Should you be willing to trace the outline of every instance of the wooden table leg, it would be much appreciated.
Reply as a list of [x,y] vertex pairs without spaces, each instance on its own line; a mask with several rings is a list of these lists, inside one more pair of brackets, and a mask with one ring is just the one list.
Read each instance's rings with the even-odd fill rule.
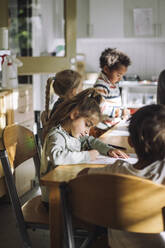
[[50,211],[49,215],[50,231],[50,236],[51,248],[61,248],[62,246],[62,219],[60,201],[60,194],[59,187],[60,186],[56,185],[50,189],[49,199]]

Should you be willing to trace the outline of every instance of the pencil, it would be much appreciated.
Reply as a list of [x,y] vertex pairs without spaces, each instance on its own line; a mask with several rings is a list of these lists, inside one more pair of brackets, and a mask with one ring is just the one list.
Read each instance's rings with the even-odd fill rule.
[[126,150],[126,148],[121,146],[114,145],[110,144],[107,145],[114,147],[113,148],[124,150]]

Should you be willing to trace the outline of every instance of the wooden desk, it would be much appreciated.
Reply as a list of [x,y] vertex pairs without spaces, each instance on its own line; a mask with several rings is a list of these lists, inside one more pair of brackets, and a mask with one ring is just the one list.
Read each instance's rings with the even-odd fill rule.
[[[51,248],[61,248],[62,246],[62,222],[60,206],[60,197],[59,184],[62,182],[66,181],[66,182],[76,177],[79,172],[84,168],[89,167],[103,167],[107,165],[103,164],[80,164],[76,165],[71,164],[73,165],[63,165],[59,166],[41,178],[41,184],[49,188],[49,200],[50,210],[49,208],[50,214],[49,213],[50,219],[50,230]],[[114,129],[111,129],[105,133],[99,138],[106,143],[111,143],[111,144],[123,146],[127,148],[127,152],[134,152],[133,150],[129,145],[127,140],[129,136],[111,136],[114,134],[112,133]]]
[[[110,129],[102,135],[101,135],[99,139],[103,141],[103,142],[107,144],[117,145],[127,148],[126,153],[135,153],[134,148],[129,145],[128,142],[128,135],[124,129],[125,129],[126,125],[125,124],[121,125],[123,124],[119,125],[118,125],[111,129]],[[119,133],[118,134],[118,135],[115,134]]]

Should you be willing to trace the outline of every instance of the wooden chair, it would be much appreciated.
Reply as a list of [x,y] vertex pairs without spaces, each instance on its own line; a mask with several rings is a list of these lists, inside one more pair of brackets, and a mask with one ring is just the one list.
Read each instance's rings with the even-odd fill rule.
[[[80,220],[85,221],[98,226],[132,232],[143,233],[159,233],[165,230],[165,187],[162,185],[156,184],[151,181],[140,178],[134,176],[118,174],[91,174],[89,175],[83,175],[76,178],[67,183],[61,184],[60,187],[62,203],[62,208],[64,219],[64,226],[65,240],[68,248],[75,248],[74,233],[72,222],[73,217],[79,218]],[[91,247],[87,241],[87,245],[81,247]]]
[[14,171],[20,164],[29,159],[33,158],[37,176],[40,177],[40,160],[33,132],[26,128],[22,126],[16,125],[10,125],[12,126],[7,126],[4,130],[2,139],[5,149],[0,151],[0,156],[5,176],[7,186],[9,194],[16,217],[18,226],[23,242],[23,247],[32,247],[30,239],[27,230],[29,228],[36,229],[34,228],[49,229],[49,218],[48,213],[41,200],[41,196],[39,195],[28,201],[21,207],[21,206],[14,180]]

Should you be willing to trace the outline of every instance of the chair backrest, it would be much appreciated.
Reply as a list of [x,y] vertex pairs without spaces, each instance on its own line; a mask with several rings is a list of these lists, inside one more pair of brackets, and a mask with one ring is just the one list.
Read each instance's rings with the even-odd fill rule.
[[66,209],[71,209],[72,215],[82,220],[96,225],[125,231],[145,233],[159,233],[165,230],[165,186],[154,183],[151,181],[133,176],[118,174],[92,174],[88,175],[80,176],[70,181],[67,185],[69,189],[65,190],[68,205]]
[[37,176],[40,177],[40,160],[38,151],[34,135],[32,131],[22,126],[14,124],[6,127],[3,132],[2,140],[4,145],[5,149],[0,151],[0,157],[2,164],[5,176],[5,178],[12,205],[15,213],[18,225],[19,231],[20,231],[24,246],[22,247],[31,247],[31,242],[29,236],[27,232],[27,228],[44,228],[48,229],[49,227],[48,214],[41,201],[41,196],[37,196],[33,198],[28,201],[21,207],[20,200],[17,191],[13,174],[14,170],[21,164],[28,159],[33,158]]
[[4,129],[2,139],[4,147],[7,152],[9,161],[11,166],[14,171],[17,166],[18,166],[28,159],[33,158],[38,178],[40,177],[40,160],[37,145],[36,147],[36,142],[35,137],[32,131],[20,125],[13,124],[13,125],[8,126]]

